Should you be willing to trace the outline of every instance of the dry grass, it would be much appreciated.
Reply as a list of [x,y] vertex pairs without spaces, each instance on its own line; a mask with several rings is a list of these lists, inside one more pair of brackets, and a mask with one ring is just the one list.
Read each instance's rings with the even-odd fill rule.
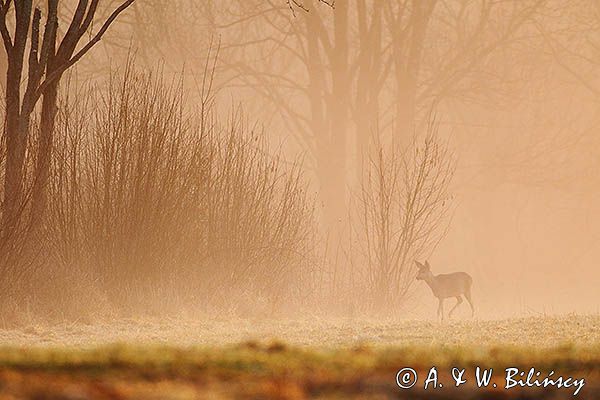
[[[306,320],[302,321],[207,320],[203,322],[161,321],[122,321],[104,325],[65,325],[48,328],[32,327],[17,331],[0,331],[0,341],[4,346],[0,351],[0,398],[119,399],[277,398],[282,399],[327,398],[387,398],[401,395],[394,381],[396,370],[408,365],[423,373],[434,364],[440,371],[440,380],[452,381],[445,370],[452,366],[498,368],[513,366],[548,371],[552,368],[561,374],[586,378],[586,385],[578,398],[594,398],[600,388],[600,316],[571,316],[490,321],[458,321],[442,325],[427,322],[407,321]],[[419,398],[564,398],[572,397],[572,391],[542,392],[532,390],[528,392],[475,390],[470,386],[459,391],[454,388],[427,393],[419,389],[401,394]]]
[[580,346],[600,343],[600,316],[565,316],[482,321],[478,320],[457,320],[442,324],[424,321],[390,320],[323,319],[317,317],[298,320],[209,318],[202,320],[164,319],[122,320],[92,324],[69,323],[50,326],[32,326],[22,329],[0,330],[0,343],[7,346],[90,346],[107,345],[117,342],[144,344],[167,344],[175,346],[217,346],[230,345],[250,340],[279,340],[293,346],[326,348],[351,347],[367,342],[370,346],[440,345],[465,346],[480,345],[527,346],[543,348],[566,344]]

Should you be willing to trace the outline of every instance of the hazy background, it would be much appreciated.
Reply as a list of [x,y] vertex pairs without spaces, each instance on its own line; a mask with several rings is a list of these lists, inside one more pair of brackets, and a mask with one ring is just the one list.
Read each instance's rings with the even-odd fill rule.
[[[447,136],[456,153],[458,164],[452,188],[456,196],[450,229],[430,258],[434,273],[465,270],[474,276],[474,295],[484,316],[532,315],[575,312],[598,313],[600,272],[597,261],[600,256],[600,190],[597,88],[600,35],[600,10],[594,1],[556,2],[525,2],[506,2],[504,11],[493,10],[484,32],[493,37],[506,24],[512,8],[537,7],[519,29],[465,72],[452,94],[441,96],[438,114],[442,134]],[[253,78],[234,76],[249,71],[278,71],[291,81],[302,83],[306,78],[298,60],[290,59],[285,47],[297,48],[293,30],[301,29],[306,16],[303,12],[278,18],[254,16],[241,22],[243,8],[249,15],[265,13],[277,4],[224,2],[213,9],[225,10],[213,18],[222,22],[211,35],[221,43],[222,79],[231,74],[234,80],[219,93],[220,99],[239,98],[242,86],[244,94],[240,101],[253,119],[261,122],[273,143],[284,143],[291,153],[306,150],[297,147],[290,116],[273,114],[277,109],[270,101],[244,84]],[[449,9],[464,4],[472,14],[485,2],[443,2],[438,2],[427,33],[426,47],[432,52],[452,48],[440,31],[470,24],[462,20],[449,28],[440,25],[448,22]],[[192,71],[195,60],[202,59],[202,52],[166,42],[163,52],[175,51]],[[394,118],[384,108],[396,102],[392,88],[381,93],[379,115],[384,125]],[[326,22],[337,10],[305,2],[311,13],[319,13]],[[180,33],[195,42],[213,28],[200,22],[191,34]],[[435,301],[422,283],[415,288],[432,310]],[[424,65],[419,79],[426,80],[437,74],[431,65]],[[448,50],[448,55],[433,54],[423,58],[425,63],[454,55]],[[373,2],[365,2],[367,18],[373,18]],[[353,25],[350,48],[356,47],[357,34]],[[358,4],[348,1],[352,21]],[[279,22],[282,32],[273,32],[272,21]],[[391,42],[383,28],[382,47]],[[248,63],[248,67],[236,69],[235,63]],[[309,111],[298,107],[298,113],[308,115]],[[255,46],[253,40],[266,42]],[[410,8],[412,2],[400,2]],[[381,62],[393,62],[383,56]],[[228,72],[229,63],[236,72]],[[174,69],[179,67],[170,59]]]
[[[215,73],[213,89],[217,113],[225,118],[236,108],[243,109],[244,119],[274,147],[282,149],[289,160],[302,157],[321,228],[334,240],[346,241],[349,229],[342,220],[356,195],[362,149],[369,149],[377,134],[386,148],[392,140],[405,146],[425,124],[433,108],[440,135],[454,154],[457,168],[450,187],[449,229],[438,245],[422,255],[430,261],[434,273],[465,271],[474,277],[473,296],[481,317],[599,312],[600,254],[600,119],[598,104],[600,93],[600,8],[595,0],[559,1],[384,1],[336,0],[333,7],[314,1],[302,1],[307,11],[280,0],[172,1],[138,0],[120,17],[97,48],[78,64],[72,79],[79,82],[104,82],[110,69],[120,70],[128,56],[140,68],[161,68],[168,76],[182,77],[190,105],[200,102],[203,75]],[[422,305],[401,313],[412,318],[432,317],[436,301],[422,281],[413,287],[412,301]],[[337,272],[344,275],[351,262],[336,255]],[[111,1],[102,6],[110,10]]]

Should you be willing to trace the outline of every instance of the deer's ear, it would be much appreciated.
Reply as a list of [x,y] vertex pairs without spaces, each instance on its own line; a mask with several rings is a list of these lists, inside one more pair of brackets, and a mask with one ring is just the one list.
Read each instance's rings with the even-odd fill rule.
[[419,262],[415,260],[415,262],[416,266],[420,269],[424,267],[423,264],[422,264]]

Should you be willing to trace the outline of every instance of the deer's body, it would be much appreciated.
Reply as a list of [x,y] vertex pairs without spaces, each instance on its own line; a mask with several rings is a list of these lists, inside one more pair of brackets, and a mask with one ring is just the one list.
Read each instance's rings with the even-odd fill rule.
[[424,265],[416,261],[418,272],[416,279],[425,281],[432,291],[434,295],[439,300],[438,313],[438,317],[444,320],[443,307],[444,299],[454,297],[458,300],[449,313],[450,318],[453,312],[463,301],[461,296],[464,296],[470,304],[473,316],[475,310],[472,302],[471,293],[472,279],[470,275],[464,272],[458,272],[447,274],[433,275],[427,260]]

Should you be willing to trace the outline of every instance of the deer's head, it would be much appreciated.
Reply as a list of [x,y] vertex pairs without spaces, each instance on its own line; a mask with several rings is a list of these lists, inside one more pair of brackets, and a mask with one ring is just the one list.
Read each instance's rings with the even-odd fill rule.
[[417,261],[415,261],[415,263],[418,269],[416,280],[427,280],[431,278],[432,274],[430,266],[427,260],[424,264],[423,264]]

